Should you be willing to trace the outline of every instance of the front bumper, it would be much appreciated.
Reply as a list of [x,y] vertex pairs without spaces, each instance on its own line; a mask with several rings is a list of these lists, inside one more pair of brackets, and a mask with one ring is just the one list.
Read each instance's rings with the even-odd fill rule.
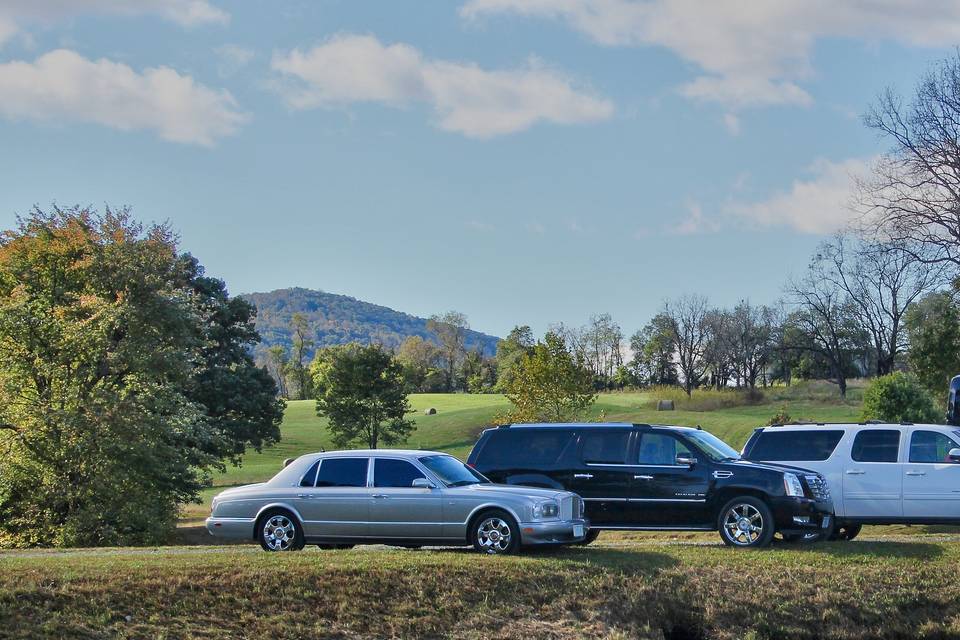
[[521,544],[526,545],[553,544],[575,543],[584,540],[589,530],[589,521],[582,519],[574,520],[559,520],[530,522],[520,523],[521,539]]
[[208,532],[213,536],[234,539],[253,539],[254,535],[254,527],[255,519],[241,518],[222,518],[208,517],[205,522]]
[[823,532],[829,532],[833,525],[834,519],[834,513],[832,501],[818,501],[807,498],[795,497],[778,497],[770,501],[770,507],[773,512],[776,530],[788,534],[799,534]]

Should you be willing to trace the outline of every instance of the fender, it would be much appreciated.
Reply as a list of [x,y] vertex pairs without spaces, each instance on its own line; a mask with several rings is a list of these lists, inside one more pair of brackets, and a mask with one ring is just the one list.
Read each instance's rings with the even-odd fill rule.
[[474,517],[479,512],[486,509],[496,509],[506,511],[510,514],[519,525],[523,521],[512,507],[507,506],[495,503],[486,503],[476,507],[472,510],[463,524],[466,526]]
[[304,519],[297,509],[288,503],[284,502],[272,502],[259,509],[253,520],[254,524],[258,520],[263,513],[270,509],[277,508],[281,508],[286,510],[292,512],[302,525],[304,523]]

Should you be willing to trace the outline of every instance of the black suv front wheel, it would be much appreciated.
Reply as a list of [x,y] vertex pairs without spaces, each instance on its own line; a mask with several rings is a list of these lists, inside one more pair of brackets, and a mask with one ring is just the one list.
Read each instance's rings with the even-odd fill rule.
[[769,545],[774,535],[774,522],[772,513],[767,505],[761,499],[751,496],[743,496],[732,499],[720,510],[718,518],[718,528],[724,543],[730,546],[741,548],[749,548],[764,547]]

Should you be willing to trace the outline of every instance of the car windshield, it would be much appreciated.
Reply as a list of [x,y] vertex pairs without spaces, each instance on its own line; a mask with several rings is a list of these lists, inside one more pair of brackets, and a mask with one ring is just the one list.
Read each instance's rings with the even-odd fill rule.
[[445,455],[434,455],[419,458],[419,461],[449,487],[455,487],[486,483],[491,482],[482,475],[451,456]]
[[740,454],[735,450],[720,439],[713,435],[705,431],[698,430],[686,432],[684,435],[694,441],[703,452],[713,461],[719,461],[727,459],[740,459]]

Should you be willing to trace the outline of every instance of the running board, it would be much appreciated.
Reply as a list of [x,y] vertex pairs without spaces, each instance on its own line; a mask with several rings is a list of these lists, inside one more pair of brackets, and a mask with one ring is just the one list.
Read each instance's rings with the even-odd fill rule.
[[590,529],[607,530],[620,530],[653,531],[716,531],[716,528],[711,526],[688,527],[672,526],[619,526],[591,525]]

